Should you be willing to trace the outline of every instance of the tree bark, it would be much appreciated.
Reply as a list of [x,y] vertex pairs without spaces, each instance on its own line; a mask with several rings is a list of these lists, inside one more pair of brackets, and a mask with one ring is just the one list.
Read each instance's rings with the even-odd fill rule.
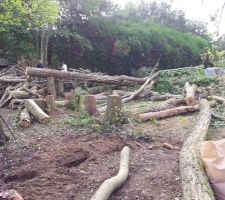
[[92,200],[108,200],[113,191],[114,191],[120,187],[124,184],[128,177],[129,171],[129,157],[130,151],[129,147],[125,146],[121,152],[120,159],[120,166],[119,171],[117,175],[111,178],[104,181],[103,183],[91,199]]
[[55,83],[55,79],[52,75],[51,77],[48,77],[47,79],[48,83],[47,81],[47,86],[48,94],[53,95],[56,97],[56,92]]
[[84,101],[84,108],[88,113],[92,115],[96,115],[96,116],[100,114],[98,110],[97,111],[95,96],[93,95],[86,95]]
[[167,100],[173,98],[180,98],[184,96],[180,95],[176,95],[170,94],[165,94],[163,95],[155,95],[154,97],[154,95],[149,98],[149,100],[154,101],[162,101]]
[[14,190],[8,190],[4,192],[0,192],[0,199],[3,200],[24,200],[20,195],[19,193]]
[[97,82],[112,84],[120,84],[124,85],[127,84],[129,85],[133,83],[140,84],[144,84],[147,79],[148,78],[140,78],[125,76],[123,75],[119,76],[99,75],[92,73],[88,74],[76,72],[69,72],[54,70],[48,69],[44,69],[32,68],[28,67],[26,71],[27,73],[27,75],[37,77],[51,77],[51,76],[57,79],[76,80],[90,81]]
[[12,99],[9,104],[8,107],[11,109],[17,109],[20,105],[24,103],[24,99]]
[[105,120],[109,123],[114,123],[118,121],[121,117],[122,111],[122,98],[120,96],[116,95],[109,95],[108,98],[107,103],[107,107],[105,115]]
[[225,98],[218,96],[209,96],[209,99],[215,100],[223,104],[224,106],[225,104]]
[[155,112],[151,112],[142,114],[138,114],[140,115],[138,116],[141,121],[144,121],[154,119],[159,119],[167,117],[176,116],[176,115],[188,113],[193,112],[199,110],[199,106],[197,105],[193,106],[182,106],[166,110]]
[[196,102],[195,93],[197,89],[197,86],[195,84],[191,86],[188,82],[185,83],[186,99],[186,104],[189,106],[193,106],[195,103]]
[[200,102],[200,112],[192,129],[187,139],[184,143],[180,153],[180,171],[182,180],[183,198],[185,200],[215,200],[214,196],[205,173],[203,167],[200,157],[200,151],[199,146],[201,142],[205,140],[210,123],[211,119],[211,115],[210,106],[208,101],[203,98]]
[[9,83],[16,83],[25,82],[26,80],[27,79],[15,78],[10,78],[4,77],[6,78],[2,77],[0,78],[0,82]]
[[19,125],[24,128],[30,127],[31,123],[31,118],[29,113],[27,109],[26,108],[21,112],[20,117]]
[[50,117],[36,104],[34,100],[30,99],[26,99],[28,100],[25,100],[25,106],[30,113],[41,123],[45,124],[50,122]]
[[57,111],[57,107],[55,102],[55,98],[54,95],[47,95],[45,98],[45,99],[49,113],[55,113]]
[[56,80],[55,84],[56,82],[56,90],[57,96],[63,96],[64,92],[64,82],[59,80]]
[[[157,105],[153,107],[151,106],[150,108],[146,107],[146,108],[141,110],[142,114],[143,112],[147,113],[148,112],[156,112],[170,109],[174,108],[174,107],[179,105],[183,103],[185,103],[185,99],[184,97],[181,97],[177,98],[172,98],[160,103],[160,104]],[[137,112],[136,114],[141,114],[141,113]]]

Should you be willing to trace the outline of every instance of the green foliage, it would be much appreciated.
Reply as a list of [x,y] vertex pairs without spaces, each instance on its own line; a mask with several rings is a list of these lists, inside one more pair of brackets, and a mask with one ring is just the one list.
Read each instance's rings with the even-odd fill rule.
[[163,72],[161,72],[155,85],[154,90],[159,92],[164,93],[168,92],[174,94],[178,94],[182,93],[185,83],[188,82],[192,84],[196,84],[198,86],[208,86],[211,84],[217,84],[219,83],[219,79],[217,77],[213,76],[205,76],[204,71],[204,67],[202,64],[201,66],[190,68],[183,68],[172,70],[166,70]]
[[69,100],[68,107],[69,108],[75,111],[81,111],[82,109],[83,102],[84,98],[84,96],[86,93],[82,88],[78,87],[73,91],[73,95],[72,95]]

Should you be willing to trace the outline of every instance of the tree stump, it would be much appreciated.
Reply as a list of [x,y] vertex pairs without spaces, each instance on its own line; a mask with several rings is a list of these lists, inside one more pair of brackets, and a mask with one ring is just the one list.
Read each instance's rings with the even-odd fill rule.
[[57,96],[63,96],[64,92],[64,81],[58,80],[54,83],[56,83],[56,90]]
[[215,200],[212,190],[210,186],[206,175],[203,168],[200,155],[200,143],[205,140],[210,123],[211,119],[211,115],[210,106],[208,101],[203,98],[200,102],[200,112],[192,129],[192,130],[187,139],[184,143],[180,153],[180,171],[182,180],[183,198],[185,200]]
[[119,122],[122,115],[122,98],[120,96],[116,95],[109,95],[108,98],[107,103],[107,107],[105,115],[105,120],[110,123],[116,123],[118,120]]
[[0,122],[0,145],[4,145],[5,144],[7,140],[7,135],[6,137],[3,127],[1,119]]
[[55,78],[53,77],[48,77],[47,80],[47,90],[50,95],[54,95],[56,98],[56,91],[55,82]]
[[189,106],[193,106],[195,103],[196,102],[195,93],[197,89],[197,87],[194,83],[192,86],[187,82],[185,83],[186,99],[186,104]]
[[57,107],[55,102],[55,98],[54,95],[47,95],[45,99],[47,106],[49,112],[52,113],[56,112],[57,111]]
[[85,112],[86,110],[89,114],[97,116],[95,115],[99,115],[99,111],[97,110],[95,96],[93,95],[86,95],[84,99],[84,106]]
[[37,105],[33,99],[29,99],[25,100],[25,106],[30,113],[41,123],[45,124],[50,122],[50,117]]
[[26,108],[21,112],[20,117],[19,125],[24,128],[30,127],[31,123],[31,118],[29,113],[27,109]]

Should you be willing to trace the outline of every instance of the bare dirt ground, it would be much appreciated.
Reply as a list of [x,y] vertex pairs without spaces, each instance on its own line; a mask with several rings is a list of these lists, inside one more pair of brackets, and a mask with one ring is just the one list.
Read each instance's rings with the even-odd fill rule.
[[[179,150],[171,150],[161,146],[165,142],[169,143],[181,148],[184,139],[191,128],[195,119],[195,115],[189,116],[181,116],[154,122],[141,123],[138,127],[132,128],[128,125],[111,131],[112,132],[97,133],[85,128],[79,128],[61,124],[55,124],[42,125],[35,122],[29,129],[22,129],[16,126],[17,118],[15,111],[5,109],[1,109],[1,113],[16,135],[17,140],[9,142],[5,147],[0,149],[0,190],[15,189],[27,200],[88,200],[104,180],[111,177],[117,173],[119,165],[119,154],[124,145],[128,145],[131,149],[130,162],[130,170],[129,177],[126,183],[110,197],[110,200],[177,200],[181,199],[181,182],[179,172]],[[59,113],[53,116],[53,119],[62,119],[71,114],[72,111],[61,109]]]

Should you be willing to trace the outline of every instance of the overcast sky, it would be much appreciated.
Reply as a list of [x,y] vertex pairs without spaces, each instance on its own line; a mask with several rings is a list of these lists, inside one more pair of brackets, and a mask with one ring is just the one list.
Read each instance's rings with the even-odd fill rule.
[[[165,1],[172,4],[173,8],[178,9],[184,10],[186,14],[187,18],[205,21],[209,23],[208,27],[210,32],[214,32],[215,31],[215,27],[210,20],[210,15],[212,15],[217,12],[217,11],[223,4],[225,0],[163,0]],[[124,6],[127,2],[131,2],[135,3],[139,1],[140,0],[110,0],[119,5]],[[225,33],[225,11],[224,10],[224,15],[221,24],[220,29],[220,33]],[[161,2],[161,0],[157,0],[157,2]],[[145,0],[148,1],[152,1],[150,0]]]

